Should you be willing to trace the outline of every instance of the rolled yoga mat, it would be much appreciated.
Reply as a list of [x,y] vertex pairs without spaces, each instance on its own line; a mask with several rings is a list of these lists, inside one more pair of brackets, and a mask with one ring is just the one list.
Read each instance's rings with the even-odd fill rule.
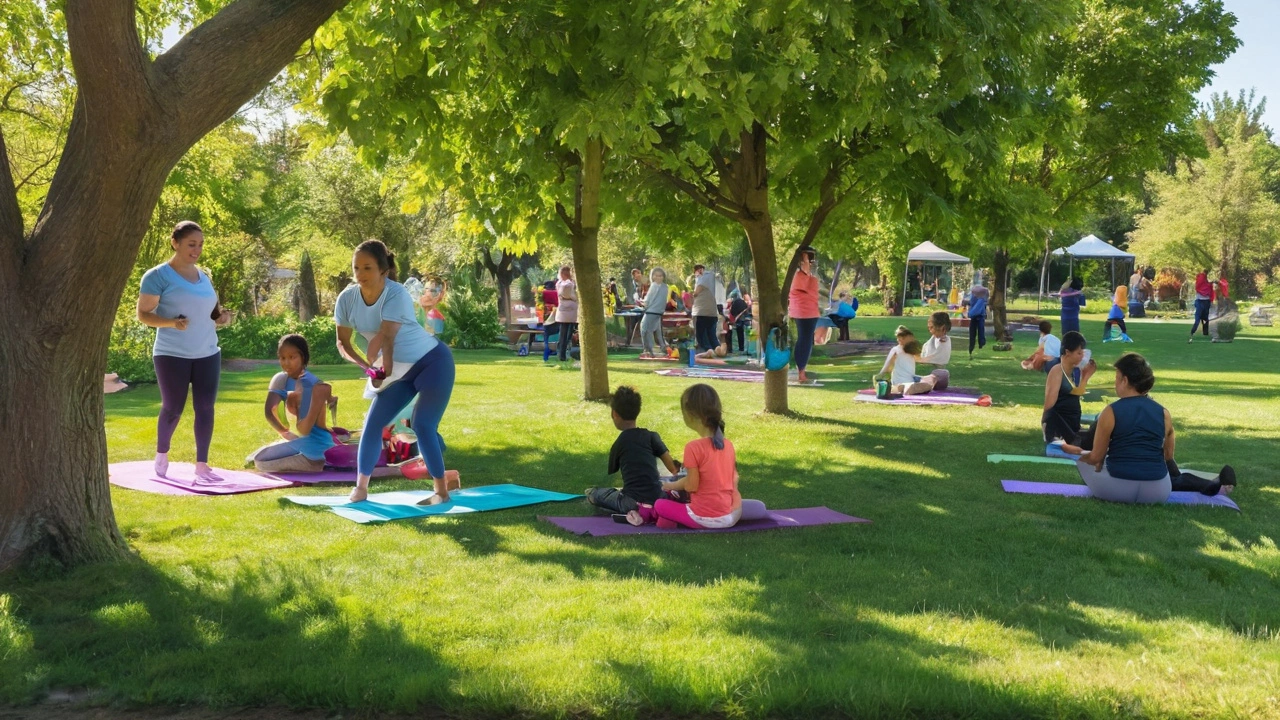
[[[1093,497],[1088,487],[1082,484],[1072,484],[1037,482],[1017,480],[1001,480],[1002,487],[1006,493],[1046,495],[1055,495],[1069,497]],[[1208,496],[1195,492],[1172,492],[1165,504],[1198,505],[1210,505],[1228,508],[1239,511],[1237,504],[1227,496],[1222,495]]]
[[195,476],[195,468],[192,463],[170,463],[165,479],[157,476],[154,471],[154,462],[149,460],[110,464],[109,477],[111,484],[139,491],[169,495],[224,495],[245,493],[293,486],[294,482],[252,472],[213,468],[214,472],[221,480],[217,482],[198,480]]
[[345,496],[286,496],[285,500],[300,505],[325,508],[342,517],[361,524],[444,515],[452,515],[506,509],[536,504],[581,499],[583,495],[554,492],[512,484],[502,484],[463,489],[450,493],[450,502],[437,505],[418,505],[417,503],[432,496],[432,490],[402,491],[370,494],[367,500],[351,504]]
[[906,395],[890,399],[877,397],[874,389],[867,388],[858,391],[852,398],[856,401],[898,405],[978,405],[981,396],[958,391],[958,389],[939,390],[919,395]]
[[717,529],[699,529],[683,528],[663,529],[653,525],[634,526],[627,523],[618,523],[608,516],[561,517],[539,516],[540,519],[577,535],[588,535],[594,537],[624,535],[713,533],[740,532],[850,523],[868,523],[872,521],[843,514],[825,507],[812,507],[770,511],[766,519],[741,521],[731,528]]

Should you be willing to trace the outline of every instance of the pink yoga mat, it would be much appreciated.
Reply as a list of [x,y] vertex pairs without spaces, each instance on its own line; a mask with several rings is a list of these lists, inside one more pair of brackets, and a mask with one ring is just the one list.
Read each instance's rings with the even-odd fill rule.
[[139,491],[169,495],[224,495],[245,493],[294,486],[293,482],[251,472],[220,469],[213,470],[222,480],[216,483],[196,482],[193,463],[170,463],[166,478],[161,478],[154,474],[154,462],[149,460],[110,464],[109,477],[111,484]]
[[634,526],[624,523],[618,523],[608,516],[554,517],[540,515],[540,519],[575,534],[595,537],[621,535],[712,533],[738,532],[848,523],[868,523],[872,521],[843,514],[825,507],[813,507],[770,511],[768,519],[743,521],[730,528],[722,529],[693,529],[687,528],[661,529],[654,525]]
[[891,399],[877,398],[874,389],[861,389],[854,397],[854,401],[869,402],[881,404],[910,405],[977,405],[981,396],[963,391],[968,389],[951,389],[918,395],[909,395]]
[[[1070,497],[1092,497],[1091,493],[1086,485],[1024,481],[1018,480],[1002,480],[1002,488],[1008,493],[1051,495]],[[1167,504],[1200,505],[1211,505],[1228,508],[1239,511],[1237,504],[1226,495],[1206,496],[1196,492],[1171,492]]]

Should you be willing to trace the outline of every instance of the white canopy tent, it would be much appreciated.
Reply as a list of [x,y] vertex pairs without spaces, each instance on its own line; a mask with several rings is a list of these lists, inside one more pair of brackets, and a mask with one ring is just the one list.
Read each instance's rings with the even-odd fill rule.
[[1111,261],[1111,286],[1115,287],[1115,264],[1116,260],[1134,261],[1135,256],[1117,248],[1091,234],[1081,239],[1071,246],[1054,250],[1052,254],[1059,257],[1065,255],[1069,257],[1071,275],[1074,276],[1074,259],[1102,259]]
[[904,268],[904,277],[902,303],[904,308],[907,296],[908,274],[911,263],[917,262],[922,265],[929,264],[940,265],[953,264],[970,264],[970,259],[964,256],[944,250],[931,242],[925,241],[908,251],[907,262]]

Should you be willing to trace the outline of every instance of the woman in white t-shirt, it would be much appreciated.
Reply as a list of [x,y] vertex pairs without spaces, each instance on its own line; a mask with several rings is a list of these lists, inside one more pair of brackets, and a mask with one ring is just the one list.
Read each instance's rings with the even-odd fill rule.
[[[455,369],[451,351],[417,323],[412,298],[404,286],[395,281],[394,257],[380,240],[368,240],[356,248],[352,263],[355,283],[343,290],[336,301],[334,314],[339,352],[344,358],[362,368],[369,377],[369,389],[374,399],[366,416],[357,456],[357,484],[350,496],[352,503],[367,499],[369,481],[382,449],[382,430],[417,396],[411,422],[419,449],[434,484],[435,493],[422,504],[449,502],[443,455],[445,443],[437,431],[453,390]],[[353,343],[353,331],[368,341],[363,355]]]

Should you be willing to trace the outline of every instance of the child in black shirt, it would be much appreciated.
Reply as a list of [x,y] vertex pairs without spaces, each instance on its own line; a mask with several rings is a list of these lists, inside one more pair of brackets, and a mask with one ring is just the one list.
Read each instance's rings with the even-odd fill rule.
[[620,386],[614,394],[611,403],[611,414],[615,427],[621,431],[610,451],[608,471],[610,475],[621,471],[623,487],[588,488],[584,493],[588,502],[600,510],[615,514],[624,514],[636,509],[639,503],[652,504],[662,495],[661,481],[655,458],[660,459],[671,475],[677,474],[677,465],[658,433],[637,426],[636,421],[641,408],[641,396],[632,386]]

